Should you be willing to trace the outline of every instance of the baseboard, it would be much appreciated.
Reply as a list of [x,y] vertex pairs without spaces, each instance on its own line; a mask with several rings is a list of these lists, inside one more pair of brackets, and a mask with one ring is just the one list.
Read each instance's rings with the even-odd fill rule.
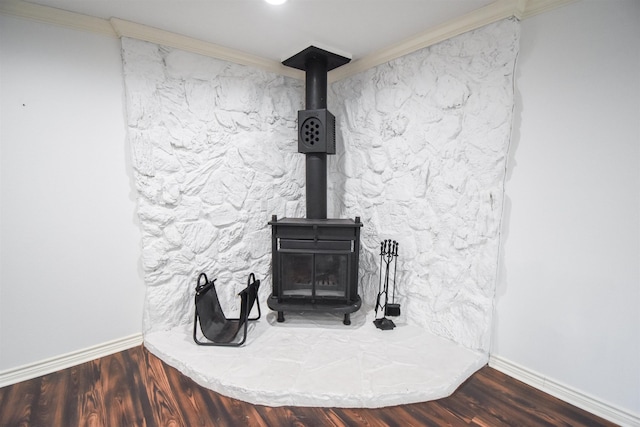
[[491,355],[489,359],[489,366],[527,384],[533,387],[598,416],[625,427],[640,427],[640,416],[628,412],[578,390],[569,386],[548,378],[538,373],[498,356]]
[[143,335],[139,333],[80,350],[14,368],[0,372],[0,387],[6,386],[48,374],[102,357],[110,355],[142,344],[143,340]]

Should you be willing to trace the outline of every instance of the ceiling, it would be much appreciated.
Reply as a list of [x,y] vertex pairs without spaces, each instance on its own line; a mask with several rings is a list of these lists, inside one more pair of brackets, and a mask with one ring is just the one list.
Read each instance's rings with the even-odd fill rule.
[[266,59],[280,62],[312,44],[358,60],[373,54],[446,22],[452,21],[494,2],[494,0],[288,0],[285,4],[278,6],[268,4],[263,0],[30,0],[33,3],[105,19],[116,18],[141,24],[225,47]]

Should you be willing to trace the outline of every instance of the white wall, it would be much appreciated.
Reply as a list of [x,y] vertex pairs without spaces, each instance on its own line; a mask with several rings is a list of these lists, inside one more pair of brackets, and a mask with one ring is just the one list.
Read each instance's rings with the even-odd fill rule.
[[506,186],[507,200],[503,228],[502,262],[498,289],[493,354],[576,390],[629,412],[640,414],[640,58],[640,1],[590,1],[584,0],[522,22],[521,49],[516,80],[518,104]]
[[119,40],[0,15],[1,162],[0,371],[86,348],[141,332],[144,287],[140,271],[140,235],[135,218],[134,191],[130,180],[129,152],[125,132],[122,69]]

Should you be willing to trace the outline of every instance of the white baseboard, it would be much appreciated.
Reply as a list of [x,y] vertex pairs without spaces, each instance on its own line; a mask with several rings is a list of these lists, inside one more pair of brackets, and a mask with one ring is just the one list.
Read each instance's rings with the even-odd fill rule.
[[119,352],[142,344],[143,340],[143,335],[139,333],[80,350],[14,368],[0,372],[0,387],[6,386],[45,375],[83,363]]
[[491,355],[489,359],[489,366],[531,386],[575,406],[615,423],[625,427],[640,427],[640,416],[636,415],[612,405],[569,386],[548,378],[538,373],[503,358],[499,356]]

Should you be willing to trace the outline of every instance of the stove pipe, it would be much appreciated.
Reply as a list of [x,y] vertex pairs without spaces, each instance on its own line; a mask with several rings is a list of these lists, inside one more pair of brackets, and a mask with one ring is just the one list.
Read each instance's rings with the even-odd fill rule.
[[306,155],[306,193],[307,219],[327,219],[327,154],[335,154],[335,118],[327,109],[327,72],[347,63],[351,59],[311,46],[286,60],[282,64],[305,71],[305,92],[306,110],[298,111],[298,151]]
[[328,68],[327,59],[324,55],[310,54],[305,57],[305,90],[306,110],[312,110],[327,108],[327,76]]
[[[307,214],[307,219],[327,219],[327,153],[306,153],[306,192]],[[305,78],[305,86],[306,110],[312,110],[327,109],[327,63],[326,59],[318,55],[310,55],[305,62],[306,73]]]

